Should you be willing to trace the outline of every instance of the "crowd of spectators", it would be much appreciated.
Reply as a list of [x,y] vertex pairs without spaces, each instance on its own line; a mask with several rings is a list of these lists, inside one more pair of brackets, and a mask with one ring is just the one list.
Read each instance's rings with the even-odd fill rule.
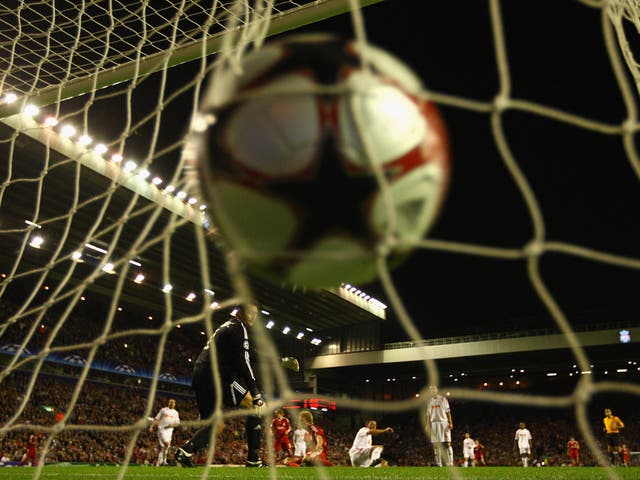
[[[189,394],[161,391],[150,401],[148,389],[85,380],[74,408],[69,411],[69,404],[77,385],[77,378],[40,375],[29,393],[30,378],[29,372],[16,372],[3,380],[0,395],[0,426],[23,424],[23,428],[6,430],[0,437],[0,453],[15,462],[22,458],[30,432],[39,434],[41,450],[50,433],[39,427],[49,427],[61,420],[61,413],[68,425],[55,435],[45,461],[99,464],[121,464],[125,459],[128,447],[133,442],[130,464],[151,465],[157,456],[157,435],[148,431],[146,418],[155,414],[170,397],[176,399],[182,422],[196,421],[198,417],[194,399]],[[481,418],[473,418],[470,413],[477,408],[462,406],[455,409],[456,427],[453,432],[453,444],[456,459],[461,460],[462,435],[467,431],[486,446],[485,457],[488,465],[520,465],[515,451],[513,436],[518,422],[524,420],[520,414],[504,410],[499,413],[485,410]],[[379,417],[380,424],[394,427],[394,433],[382,436],[378,440],[385,445],[385,456],[393,466],[427,466],[433,463],[433,453],[416,416]],[[524,419],[533,436],[532,464],[565,465],[569,463],[565,444],[571,436],[582,439],[574,424],[561,416],[551,417],[545,412],[538,415],[531,413]],[[339,410],[331,413],[316,412],[316,422],[324,428],[329,442],[329,460],[336,465],[349,465],[348,450],[364,416]],[[213,462],[217,464],[243,464],[246,456],[243,422],[239,419],[226,420],[223,434],[217,439]],[[625,436],[633,451],[638,449],[637,441],[639,437],[638,420],[631,411],[619,414],[626,418]],[[178,445],[191,436],[191,428],[182,426],[174,432],[173,444]],[[595,465],[596,461],[583,443],[580,464]],[[592,428],[600,440],[602,418],[593,418]],[[291,424],[296,425],[295,410],[289,410]],[[204,464],[207,452],[203,452],[196,462]]]
[[[45,368],[29,392],[30,372],[15,372],[1,381],[0,398],[0,425],[6,430],[0,436],[0,453],[15,461],[23,455],[29,433],[36,431],[41,437],[41,445],[47,442],[48,433],[36,427],[53,425],[63,415],[67,424],[75,426],[57,433],[48,453],[47,462],[122,463],[132,441],[134,446],[130,463],[151,464],[157,455],[157,438],[144,427],[145,415],[154,415],[170,396],[177,399],[182,421],[197,420],[197,408],[188,388],[172,385],[172,392],[161,392],[149,401],[149,390],[130,385],[130,379],[119,375],[98,377],[94,374],[85,381],[75,406],[69,412],[69,405],[77,382],[78,368],[64,367],[53,370]],[[581,435],[566,415],[526,414],[460,405],[454,405],[453,445],[456,458],[461,459],[462,439],[466,431],[483,442],[488,465],[519,465],[519,459],[513,448],[513,436],[518,422],[525,421],[533,436],[532,464],[559,465],[568,463],[566,443],[571,435],[581,440]],[[89,313],[79,310],[66,319],[58,331],[59,315],[53,308],[41,317],[34,314],[11,323],[2,333],[1,345],[26,342],[27,349],[38,351],[51,341],[50,347],[90,344],[103,335],[104,321],[85,321]],[[385,456],[395,465],[420,466],[433,464],[433,453],[416,416],[408,416],[393,418],[378,418],[378,423],[393,426],[395,433],[381,440],[385,443]],[[156,363],[160,334],[118,336],[98,343],[96,359],[124,364],[152,366]],[[329,460],[336,465],[349,465],[348,450],[363,419],[351,413],[338,411],[326,414],[318,412],[317,422],[326,430],[329,443]],[[172,354],[163,356],[161,371],[187,377],[191,375],[191,359],[198,354],[205,339],[198,333],[173,326],[164,349]],[[242,464],[246,455],[243,422],[231,420],[217,442],[213,462],[221,464]],[[113,335],[141,328],[158,328],[151,320],[118,313],[106,333]],[[618,411],[627,424],[624,434],[632,451],[640,450],[637,413],[628,408],[628,414]],[[18,307],[3,300],[0,304],[0,318],[9,319],[16,313]],[[582,441],[581,465],[595,465],[595,459]],[[601,442],[601,411],[596,411],[590,424]],[[191,436],[189,429],[181,426],[174,434],[174,445]],[[85,346],[65,353],[86,356],[89,347]],[[31,424],[32,429],[6,429],[6,425]],[[205,462],[204,453],[198,462]]]
[[[0,346],[8,344],[21,344],[27,338],[25,349],[34,354],[50,342],[49,349],[64,347],[64,355],[76,355],[86,358],[90,348],[99,338],[104,337],[97,346],[95,362],[107,362],[115,365],[123,364],[136,368],[152,368],[156,362],[161,334],[162,321],[131,312],[116,311],[109,327],[105,329],[105,323],[109,317],[108,313],[94,310],[80,302],[73,312],[61,321],[62,313],[55,309],[50,309],[42,315],[34,314],[19,318],[8,326],[3,332]],[[183,327],[175,324],[167,336],[163,351],[170,351],[171,355],[162,355],[161,371],[177,376],[190,376],[192,368],[191,360],[198,354],[204,343],[203,335],[194,332],[198,326]],[[2,300],[0,304],[0,317],[5,320],[14,316],[18,309],[16,304]],[[126,334],[140,329],[157,330],[157,334]],[[86,320],[91,317],[93,321]]]

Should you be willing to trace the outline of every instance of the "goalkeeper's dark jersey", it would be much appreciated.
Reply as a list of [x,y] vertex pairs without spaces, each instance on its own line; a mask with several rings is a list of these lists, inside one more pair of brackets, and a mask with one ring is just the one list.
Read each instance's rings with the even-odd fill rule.
[[254,367],[255,357],[252,347],[247,327],[239,320],[235,318],[231,318],[217,329],[209,340],[196,360],[194,368],[210,368],[210,343],[215,342],[217,354],[217,363],[223,386],[230,385],[235,381],[239,381],[248,388],[253,397],[257,395],[260,391]]

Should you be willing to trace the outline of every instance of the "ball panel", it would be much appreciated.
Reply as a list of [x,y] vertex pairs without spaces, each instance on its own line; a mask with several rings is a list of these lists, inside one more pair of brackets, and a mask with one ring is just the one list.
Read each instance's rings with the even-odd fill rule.
[[[436,217],[443,186],[442,178],[443,173],[437,164],[431,163],[417,167],[390,184],[388,191],[390,195],[394,218],[392,231],[392,235],[400,242],[410,242],[419,240],[424,236],[424,232],[429,228]],[[381,193],[375,199],[372,206],[370,218],[373,228],[380,237],[384,237],[390,222],[384,197]]]
[[[416,105],[406,94],[394,86],[383,83],[379,80],[363,72],[349,76],[347,81],[348,93],[340,96],[339,107],[340,146],[345,156],[353,163],[361,167],[368,167],[369,161],[381,165],[407,153],[422,141],[425,135],[425,122]],[[371,148],[371,158],[368,160],[361,136],[366,136],[367,143]],[[359,119],[366,125],[359,125]]]
[[[308,168],[318,149],[318,143],[321,139],[319,111],[316,99],[310,93],[290,96],[272,96],[258,97],[249,102],[244,102],[234,109],[228,121],[228,126],[225,130],[225,143],[231,156],[239,163],[266,177],[276,178],[296,175]],[[275,88],[307,86],[307,90],[312,91],[308,80],[293,76],[273,82]]]
[[[242,255],[251,257],[253,261],[264,263],[275,257],[277,252],[285,250],[296,232],[297,219],[292,208],[284,202],[232,181],[218,180],[213,195],[214,204],[220,206],[215,209],[217,221],[226,238]],[[233,214],[242,211],[241,215]]]
[[372,251],[356,240],[344,237],[332,237],[322,239],[312,247],[307,250],[304,257],[290,267],[285,283],[296,285],[303,285],[309,288],[321,288],[336,284],[336,278],[343,282],[360,283],[366,283],[375,279],[377,272],[375,257]]

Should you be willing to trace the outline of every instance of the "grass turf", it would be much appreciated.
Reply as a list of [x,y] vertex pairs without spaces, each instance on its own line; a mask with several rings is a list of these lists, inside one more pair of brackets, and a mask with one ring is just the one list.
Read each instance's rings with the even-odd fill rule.
[[[434,467],[412,467],[368,468],[335,467],[324,470],[329,479],[352,480],[365,479],[388,480],[441,480],[445,479],[486,480],[605,480],[613,478],[624,480],[636,480],[640,478],[640,467],[618,468],[609,471],[614,476],[609,476],[604,468],[594,467],[543,467],[539,468],[505,467],[459,468],[452,470]],[[46,466],[38,477],[34,468],[16,467],[0,468],[0,479],[23,480],[34,479],[55,480],[102,480],[119,478],[121,468],[105,466]],[[217,467],[210,469],[206,478],[221,480],[270,479],[273,472],[276,478],[286,480],[301,480],[322,478],[314,468],[276,468],[274,472],[269,469],[249,469],[241,467]],[[187,469],[176,467],[164,467],[160,468],[131,466],[126,471],[123,479],[186,480],[203,478],[204,468]]]

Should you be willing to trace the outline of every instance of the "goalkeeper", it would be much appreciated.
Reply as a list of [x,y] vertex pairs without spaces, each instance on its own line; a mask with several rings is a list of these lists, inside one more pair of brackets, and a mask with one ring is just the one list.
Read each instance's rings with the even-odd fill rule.
[[[258,317],[258,307],[252,303],[238,307],[236,314],[216,330],[199,355],[194,364],[192,387],[194,391],[201,420],[208,419],[214,412],[216,399],[216,395],[210,357],[211,345],[215,344],[217,358],[213,360],[217,364],[221,380],[222,407],[253,409],[255,413],[246,417],[246,434],[248,446],[246,467],[265,467],[259,457],[262,429],[262,421],[261,416],[266,406],[259,384],[256,378],[255,359],[249,330]],[[193,454],[208,446],[211,432],[211,425],[206,425],[198,430],[193,437],[178,449],[175,456],[178,463],[186,467],[194,467]],[[218,425],[219,434],[224,426],[221,421]]]

